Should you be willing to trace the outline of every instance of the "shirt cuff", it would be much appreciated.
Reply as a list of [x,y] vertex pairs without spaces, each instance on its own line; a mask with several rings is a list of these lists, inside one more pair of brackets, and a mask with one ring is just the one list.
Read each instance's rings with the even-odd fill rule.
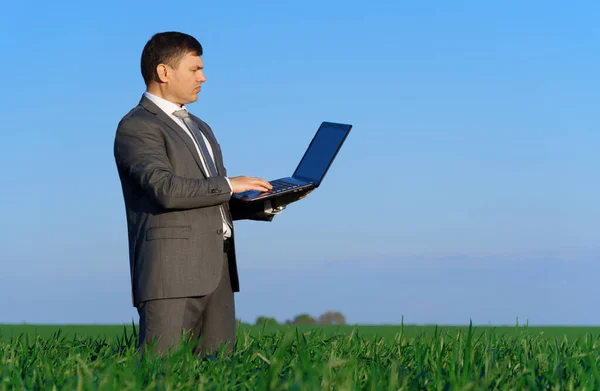
[[225,178],[229,185],[230,191],[230,197],[233,193],[232,190],[232,186],[230,181],[229,178],[225,177]]

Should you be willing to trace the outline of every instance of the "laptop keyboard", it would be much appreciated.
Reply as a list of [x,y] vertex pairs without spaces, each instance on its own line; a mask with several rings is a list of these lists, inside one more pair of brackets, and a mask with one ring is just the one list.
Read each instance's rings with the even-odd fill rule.
[[285,181],[279,180],[275,180],[270,182],[270,183],[273,187],[273,188],[270,193],[278,193],[286,190],[296,188],[294,187],[299,187],[300,185],[290,183]]

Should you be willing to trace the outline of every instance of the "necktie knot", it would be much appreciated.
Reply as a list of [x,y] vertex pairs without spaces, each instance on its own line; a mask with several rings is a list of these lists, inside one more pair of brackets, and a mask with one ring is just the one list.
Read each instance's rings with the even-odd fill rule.
[[173,112],[172,114],[176,117],[183,120],[189,117],[189,115],[188,111],[184,109],[180,109]]

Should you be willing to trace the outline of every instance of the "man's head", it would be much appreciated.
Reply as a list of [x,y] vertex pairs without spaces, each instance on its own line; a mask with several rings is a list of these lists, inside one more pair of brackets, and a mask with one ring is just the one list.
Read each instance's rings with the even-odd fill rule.
[[201,57],[203,53],[203,49],[200,43],[192,36],[177,32],[165,32],[156,34],[146,43],[141,56],[141,70],[148,92],[155,94],[175,103],[182,105],[196,101],[201,88],[201,84],[206,81],[203,71],[203,61]]

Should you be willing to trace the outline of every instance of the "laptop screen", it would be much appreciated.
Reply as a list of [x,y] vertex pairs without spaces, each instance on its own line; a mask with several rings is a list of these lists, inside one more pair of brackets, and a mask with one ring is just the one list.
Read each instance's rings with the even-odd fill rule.
[[295,177],[313,182],[319,185],[323,178],[350,130],[351,126],[341,124],[324,122],[320,127],[318,131],[293,175]]

